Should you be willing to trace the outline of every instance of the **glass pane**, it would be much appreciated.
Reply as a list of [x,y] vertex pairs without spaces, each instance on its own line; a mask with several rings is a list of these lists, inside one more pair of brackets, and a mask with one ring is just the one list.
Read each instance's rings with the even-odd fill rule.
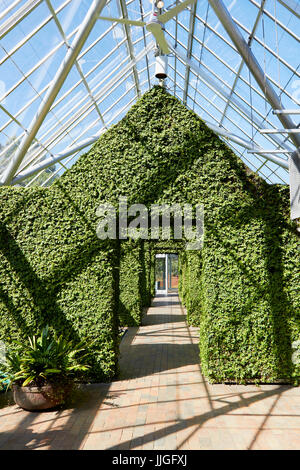
[[156,273],[156,279],[155,277],[156,283],[156,289],[159,290],[165,290],[166,288],[166,281],[165,262],[165,258],[159,257],[160,258],[156,258],[156,269],[155,267]]
[[177,289],[178,287],[178,255],[174,254],[169,254],[168,257],[168,262],[169,260],[168,267],[169,278],[168,287],[170,289]]

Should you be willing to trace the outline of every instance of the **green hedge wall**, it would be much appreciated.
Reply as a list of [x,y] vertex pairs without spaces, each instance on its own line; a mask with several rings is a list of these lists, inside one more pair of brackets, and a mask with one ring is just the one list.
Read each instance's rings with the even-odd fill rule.
[[40,327],[48,323],[59,333],[64,333],[77,340],[84,338],[95,342],[92,348],[91,371],[89,378],[95,380],[107,380],[115,375],[118,349],[115,289],[116,279],[115,273],[116,257],[115,242],[98,240],[94,229],[81,211],[63,195],[59,187],[55,189],[2,187],[0,191],[1,200],[0,215],[0,266],[1,270],[0,283],[0,338],[6,342],[12,339],[25,339]]
[[299,376],[299,367],[292,363],[292,343],[300,337],[299,324],[299,244],[295,226],[289,222],[289,196],[287,188],[263,185],[260,189],[253,184],[248,193],[249,202],[243,202],[234,209],[229,206],[224,212],[216,217],[206,216],[206,242],[203,249],[202,292],[202,318],[200,322],[200,352],[204,373],[214,381],[223,381],[227,380],[242,381],[248,379],[270,382],[280,379],[290,381]]
[[119,298],[119,314],[120,324],[123,326],[136,326],[141,324],[142,312],[142,308],[145,301],[146,294],[145,290],[143,273],[144,265],[141,258],[144,251],[141,243],[133,240],[120,242],[120,268],[119,287],[120,291]]
[[186,251],[183,251],[179,253],[178,262],[179,280],[178,285],[178,294],[181,300],[182,304],[186,307],[186,298],[188,281],[187,280],[187,273],[188,275],[187,268],[186,255]]
[[142,259],[141,259],[143,279],[142,286],[142,304],[145,309],[151,304],[151,300],[155,293],[154,290],[154,284],[155,282],[154,275],[152,279],[152,276],[154,273],[152,269],[152,252],[151,243],[147,241],[143,241],[143,246],[141,252]]
[[200,324],[200,357],[203,370],[210,381],[238,381],[253,380],[271,382],[281,379],[290,381],[299,376],[299,367],[292,363],[292,342],[300,338],[299,321],[300,306],[299,289],[299,238],[296,231],[296,225],[289,220],[289,191],[287,186],[269,185],[250,171],[217,136],[207,129],[199,119],[162,90],[156,89],[141,99],[145,105],[136,110],[136,121],[131,114],[128,119],[137,142],[143,139],[144,149],[139,161],[145,159],[145,173],[140,175],[141,194],[139,201],[148,203],[150,195],[145,190],[147,182],[155,182],[152,191],[158,202],[178,202],[203,203],[205,207],[205,241],[200,260],[195,264],[190,257],[189,274],[190,280],[186,295],[189,320],[195,324]]
[[119,317],[120,325],[125,326],[136,326],[141,325],[144,309],[151,305],[151,300],[154,295],[154,264],[152,260],[152,247],[151,242],[140,240],[125,240],[120,243],[119,270]]
[[[153,294],[155,249],[161,250],[163,246],[153,240],[138,247],[132,242],[100,242],[94,234],[97,224],[96,207],[104,201],[117,205],[120,196],[128,197],[128,204],[137,203],[203,203],[205,207],[205,241],[201,254],[187,254],[184,296],[190,323],[200,325],[200,358],[203,371],[212,382],[230,380],[241,382],[248,379],[269,382],[281,379],[291,381],[299,377],[299,367],[292,363],[292,342],[300,338],[299,259],[299,241],[295,224],[289,221],[289,192],[287,186],[269,185],[250,171],[233,153],[198,117],[160,87],[154,87],[139,100],[122,120],[103,135],[88,153],[80,157],[76,164],[48,189],[1,188],[1,280],[2,296],[0,333],[1,339],[23,334],[49,317],[57,329],[67,328],[74,335],[81,336],[85,331],[98,341],[94,351],[95,378],[106,380],[115,373],[117,354],[117,314],[122,300],[123,316],[122,323],[135,324],[140,321],[141,308],[149,303],[149,293]],[[153,260],[149,268],[149,257]]]
[[201,311],[202,305],[202,260],[201,251],[198,252],[192,251],[193,252],[185,251],[181,253],[180,260],[180,273],[179,292],[180,298],[187,311],[187,321],[189,325],[196,326],[200,326]]

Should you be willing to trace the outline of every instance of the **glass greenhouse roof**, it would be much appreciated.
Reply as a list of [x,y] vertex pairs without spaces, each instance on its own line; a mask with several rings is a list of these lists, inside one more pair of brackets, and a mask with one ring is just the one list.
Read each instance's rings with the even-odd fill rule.
[[[270,183],[288,183],[287,161],[291,152],[296,150],[291,134],[283,131],[283,126],[217,16],[209,0],[197,0],[165,24],[165,37],[171,49],[169,56],[168,76],[165,82],[166,89],[207,122],[247,165]],[[155,38],[147,28],[97,19],[48,110],[36,129],[29,147],[13,173],[11,184],[47,186],[74,163],[80,154],[86,151],[103,132],[121,119],[139,97],[159,81],[155,76]],[[18,151],[22,146],[57,76],[58,71],[95,1],[81,0],[0,0],[0,171],[2,182]],[[300,101],[300,2],[296,0],[223,0],[235,26],[247,42],[284,108],[292,112],[296,136],[300,121],[299,107]],[[149,0],[112,0],[104,3],[101,16],[146,21],[150,18],[152,6]],[[178,5],[179,1],[166,0],[161,13]]]

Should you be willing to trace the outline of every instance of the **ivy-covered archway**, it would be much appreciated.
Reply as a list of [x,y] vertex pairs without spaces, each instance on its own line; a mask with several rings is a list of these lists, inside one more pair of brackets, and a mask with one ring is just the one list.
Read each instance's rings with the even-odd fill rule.
[[128,204],[142,203],[149,207],[154,203],[174,203],[205,204],[205,235],[203,249],[197,253],[182,250],[180,258],[181,271],[180,294],[187,308],[189,322],[200,326],[200,361],[204,374],[212,381],[237,381],[252,380],[272,382],[282,379],[290,381],[299,376],[299,366],[292,361],[292,343],[300,337],[299,253],[296,226],[289,219],[289,189],[285,186],[268,184],[249,170],[235,155],[198,117],[160,87],[155,87],[139,100],[122,120],[103,135],[87,154],[80,157],[76,164],[49,188],[0,188],[1,206],[0,259],[1,277],[0,338],[8,342],[15,337],[24,337],[46,322],[59,332],[67,332],[76,337],[86,336],[94,341],[91,380],[110,380],[117,370],[119,323],[135,324],[140,323],[142,308],[148,305],[153,292],[153,254],[158,241],[100,240],[96,234],[97,220],[96,209],[103,201],[117,205],[120,196],[127,197]]

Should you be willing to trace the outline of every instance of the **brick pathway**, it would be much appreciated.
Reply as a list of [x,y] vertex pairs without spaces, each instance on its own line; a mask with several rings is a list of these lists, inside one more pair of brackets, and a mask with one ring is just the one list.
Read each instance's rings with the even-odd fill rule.
[[198,333],[196,328],[188,328],[177,295],[165,297],[156,297],[140,328],[130,328],[122,341],[120,362],[121,379],[110,384],[96,384],[82,387],[78,393],[76,408],[51,412],[35,413],[26,412],[13,405],[1,404],[7,397],[0,395],[0,449],[160,449],[164,450],[179,449],[300,449],[300,388],[276,385],[255,386],[209,385],[202,377],[198,362]]

